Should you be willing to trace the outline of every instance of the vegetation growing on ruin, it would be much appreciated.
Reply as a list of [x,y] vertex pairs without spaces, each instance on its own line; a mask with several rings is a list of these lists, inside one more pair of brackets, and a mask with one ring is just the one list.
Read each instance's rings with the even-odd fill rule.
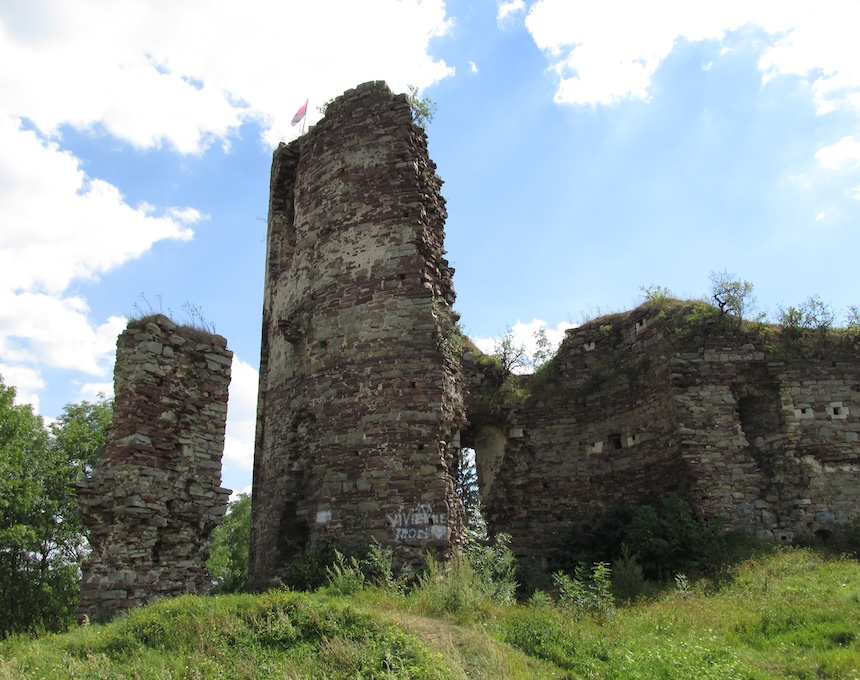
[[216,325],[204,315],[203,308],[188,301],[182,304],[182,316],[178,315],[169,307],[164,306],[162,294],[156,294],[154,304],[143,293],[139,293],[137,300],[133,304],[133,311],[128,321],[144,325],[149,322],[158,323],[161,318],[165,318],[175,325],[191,338],[203,342],[208,342],[212,335],[216,335]]

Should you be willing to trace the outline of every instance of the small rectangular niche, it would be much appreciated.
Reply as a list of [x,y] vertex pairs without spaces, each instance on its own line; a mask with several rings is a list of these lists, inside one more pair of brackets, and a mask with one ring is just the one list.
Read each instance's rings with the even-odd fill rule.
[[842,420],[847,419],[849,412],[848,407],[844,406],[842,401],[837,402],[831,402],[826,408],[827,415],[833,420]]
[[627,436],[627,446],[630,447],[637,445],[641,442],[641,434],[637,433],[637,434]]
[[589,453],[602,453],[604,441],[598,441],[588,445],[587,449]]
[[588,352],[588,351],[592,351],[594,350],[596,345],[594,341],[590,342],[583,345],[583,349]]
[[647,318],[644,318],[636,322],[635,327],[635,332],[638,333],[645,329],[647,326]]
[[610,449],[618,450],[622,448],[622,438],[620,434],[611,434],[608,438],[608,445]]
[[810,419],[814,419],[814,413],[812,407],[808,405],[799,405],[794,411],[795,417],[799,420]]

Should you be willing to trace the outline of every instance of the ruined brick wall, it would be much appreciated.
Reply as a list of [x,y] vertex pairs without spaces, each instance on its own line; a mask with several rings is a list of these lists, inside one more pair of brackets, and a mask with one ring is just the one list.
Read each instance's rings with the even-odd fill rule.
[[425,133],[412,124],[410,106],[403,95],[394,96],[383,82],[360,85],[329,104],[324,119],[301,138],[275,150],[272,167],[254,479],[249,581],[253,589],[273,584],[295,553],[319,541],[365,542],[373,538],[396,547],[399,560],[417,560],[429,548],[444,552],[459,540],[462,512],[452,477],[458,430],[463,421],[458,337],[454,332],[452,270],[443,256],[445,208],[435,167],[428,157]]
[[463,443],[476,448],[483,499],[492,530],[511,532],[515,552],[542,559],[563,541],[572,526],[608,507],[645,503],[671,491],[681,494],[705,520],[719,519],[725,529],[743,530],[786,541],[860,518],[860,354],[857,347],[836,343],[819,356],[767,352],[757,336],[734,327],[711,324],[701,336],[692,337],[685,321],[688,309],[668,314],[646,305],[569,331],[554,362],[537,376],[521,378],[526,399],[489,409],[488,367],[474,354],[465,357],[471,427],[463,433]]
[[78,614],[94,621],[103,621],[122,611],[163,596],[206,591],[211,583],[205,567],[213,531],[224,515],[230,491],[220,486],[221,467],[232,356],[223,337],[180,326],[161,315],[130,323],[118,340],[114,379],[115,393],[113,421],[103,456],[88,479],[78,485],[79,500],[92,551],[84,566]]

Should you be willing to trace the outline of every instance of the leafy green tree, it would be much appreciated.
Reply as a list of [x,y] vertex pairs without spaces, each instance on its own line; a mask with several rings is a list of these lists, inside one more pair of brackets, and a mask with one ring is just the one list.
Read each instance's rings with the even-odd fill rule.
[[721,272],[710,272],[712,298],[722,314],[730,314],[742,320],[747,312],[755,307],[754,285],[750,282],[736,279],[734,274],[730,274],[725,270]]
[[62,451],[71,465],[78,471],[78,479],[91,474],[92,468],[104,450],[107,432],[112,421],[113,409],[113,401],[105,398],[103,394],[99,394],[96,402],[83,401],[78,403],[66,405],[62,413],[50,427],[54,441],[54,445]]
[[103,400],[96,404],[83,403],[68,406],[49,432],[30,405],[14,405],[15,390],[0,380],[0,637],[14,632],[59,631],[72,623],[79,590],[80,563],[86,546],[75,495],[70,484],[81,479],[87,467],[100,454],[106,427],[105,414],[110,414],[110,403]]
[[433,119],[437,108],[437,103],[428,97],[419,97],[419,91],[417,87],[413,85],[408,85],[408,93],[406,96],[412,110],[413,122],[416,126],[425,129]]
[[223,522],[214,531],[213,544],[207,566],[216,583],[217,591],[223,593],[236,593],[245,591],[248,573],[251,511],[251,495],[241,494],[230,506]]

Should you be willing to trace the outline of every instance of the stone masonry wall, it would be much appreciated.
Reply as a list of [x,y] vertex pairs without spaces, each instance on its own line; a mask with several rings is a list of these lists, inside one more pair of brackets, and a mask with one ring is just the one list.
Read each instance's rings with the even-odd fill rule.
[[94,621],[104,621],[125,610],[164,596],[206,591],[211,583],[205,567],[213,531],[224,515],[230,490],[220,487],[221,467],[232,356],[223,337],[180,326],[161,315],[130,323],[118,340],[114,380],[115,394],[113,422],[102,458],[90,477],[78,485],[79,500],[92,551],[84,566],[78,614]]
[[685,321],[688,308],[668,313],[648,304],[631,312],[607,317],[570,331],[554,360],[539,376],[521,378],[528,398],[491,409],[492,373],[475,353],[466,355],[465,370],[470,391],[467,410],[472,426],[463,432],[463,443],[476,449],[483,499],[491,529],[512,533],[514,551],[543,561],[575,525],[607,508],[648,502],[673,491],[686,498],[702,519],[719,520],[725,530],[741,530],[784,541],[823,532],[860,516],[860,350],[839,341],[815,356],[766,350],[760,337],[731,325],[711,324],[696,336]]
[[256,590],[273,584],[296,553],[320,541],[366,542],[373,538],[395,547],[399,561],[419,561],[428,548],[444,554],[459,540],[463,515],[452,475],[463,413],[458,337],[454,331],[452,270],[443,256],[445,207],[434,165],[428,158],[425,133],[413,125],[409,105],[404,95],[393,95],[383,82],[371,82],[351,90],[328,105],[324,119],[301,138],[275,150],[272,167],[251,531],[250,586]]

